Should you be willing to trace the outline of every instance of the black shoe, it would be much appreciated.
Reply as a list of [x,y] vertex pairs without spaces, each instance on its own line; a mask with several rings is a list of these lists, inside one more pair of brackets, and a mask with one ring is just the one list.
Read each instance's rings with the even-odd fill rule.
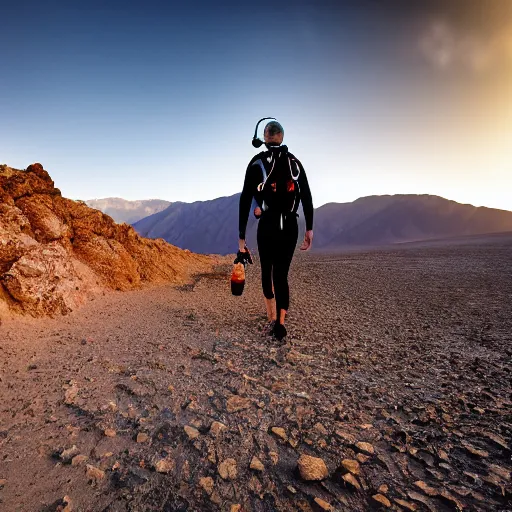
[[283,340],[286,336],[287,335],[287,331],[284,325],[279,323],[276,323],[273,330],[273,334],[275,338],[279,341]]

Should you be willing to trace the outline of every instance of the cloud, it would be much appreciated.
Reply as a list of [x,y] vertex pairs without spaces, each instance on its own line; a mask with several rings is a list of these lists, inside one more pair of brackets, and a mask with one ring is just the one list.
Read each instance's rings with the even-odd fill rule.
[[477,35],[459,30],[445,22],[435,22],[428,26],[426,30],[419,37],[419,49],[424,59],[434,67],[441,70],[447,70],[455,68],[462,68],[477,73],[483,73],[498,65],[512,65],[512,26],[506,29],[487,37]]

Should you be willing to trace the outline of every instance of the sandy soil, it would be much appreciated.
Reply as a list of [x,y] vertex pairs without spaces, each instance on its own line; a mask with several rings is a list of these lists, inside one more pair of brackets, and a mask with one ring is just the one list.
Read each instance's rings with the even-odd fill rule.
[[[406,247],[361,253],[297,255],[292,267],[292,306],[287,344],[280,345],[260,332],[264,321],[257,265],[249,269],[246,293],[240,298],[230,296],[226,271],[200,279],[195,285],[182,288],[164,287],[106,295],[67,317],[42,320],[27,319],[4,323],[0,328],[0,511],[191,511],[204,510],[253,511],[330,510],[362,511],[380,507],[396,510],[511,510],[512,366],[512,236],[470,240],[464,244]],[[330,475],[321,481],[305,481],[296,467],[301,453],[323,459]]]

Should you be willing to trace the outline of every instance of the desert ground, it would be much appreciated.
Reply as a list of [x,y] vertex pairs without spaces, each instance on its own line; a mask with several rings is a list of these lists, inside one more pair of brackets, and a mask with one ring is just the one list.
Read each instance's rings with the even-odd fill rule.
[[249,268],[244,296],[230,296],[227,266],[184,287],[160,286],[136,291],[110,292],[65,317],[4,321],[0,328],[0,510],[5,511],[277,511],[456,510],[511,511],[512,371],[512,234],[450,242],[398,246],[377,250],[330,254],[297,254],[290,273],[292,302],[285,345],[261,333],[264,320],[257,264]]

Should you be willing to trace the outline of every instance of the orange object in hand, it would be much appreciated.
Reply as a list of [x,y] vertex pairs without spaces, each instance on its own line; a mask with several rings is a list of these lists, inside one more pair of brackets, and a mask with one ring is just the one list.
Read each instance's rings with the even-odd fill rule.
[[245,283],[245,265],[253,263],[251,254],[249,250],[245,246],[245,251],[238,251],[236,259],[235,257],[231,278],[231,290],[233,295],[238,296],[242,295]]
[[245,266],[241,263],[234,263],[231,278],[231,290],[233,295],[238,296],[242,295],[245,283]]

